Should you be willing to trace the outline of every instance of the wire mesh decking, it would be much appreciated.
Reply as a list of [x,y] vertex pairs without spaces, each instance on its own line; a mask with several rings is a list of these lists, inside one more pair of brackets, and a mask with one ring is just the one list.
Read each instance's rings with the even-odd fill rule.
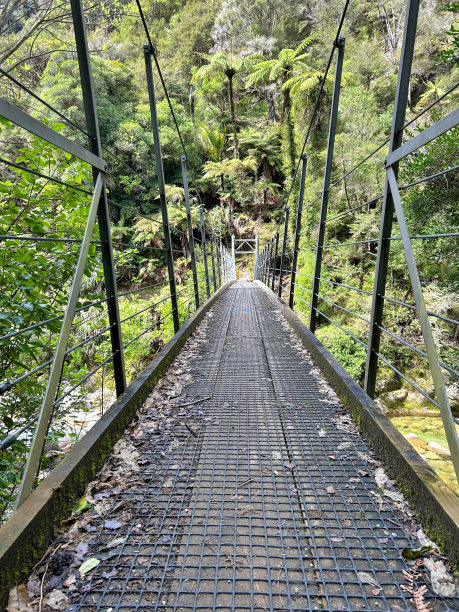
[[[113,497],[107,514],[91,518],[93,525],[101,522],[87,555],[101,560],[93,574],[72,592],[71,612],[169,610],[410,610],[414,606],[400,585],[406,584],[401,550],[411,544],[395,511],[378,496],[376,483],[368,466],[369,449],[352,427],[341,426],[343,409],[305,351],[292,339],[281,316],[262,289],[251,283],[236,283],[222,295],[205,323],[204,342],[191,348],[190,381],[186,388],[185,397],[202,399],[179,413],[174,431],[154,425],[155,415],[145,412],[138,428],[144,435],[138,448],[141,471],[124,490]],[[449,602],[427,593],[428,603],[436,610],[454,609]],[[115,536],[110,520],[121,522]]]

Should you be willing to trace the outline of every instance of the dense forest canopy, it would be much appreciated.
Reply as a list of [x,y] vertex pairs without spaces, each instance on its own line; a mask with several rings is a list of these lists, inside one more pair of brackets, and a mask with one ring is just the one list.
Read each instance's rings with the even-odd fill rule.
[[[258,232],[262,248],[281,221],[287,193],[292,190],[290,222],[294,229],[298,182],[292,180],[343,7],[342,0],[143,0],[142,5],[192,168],[193,224],[199,230],[198,189],[207,212],[206,226],[214,237],[227,242],[231,234],[248,238]],[[125,289],[165,281],[166,273],[144,60],[145,35],[136,2],[122,0],[84,2],[103,151],[110,168],[107,175],[118,285]],[[0,9],[0,95],[80,144],[87,145],[79,70],[69,4],[58,0],[6,0]],[[405,17],[406,0],[352,0],[343,29],[346,45],[332,181],[339,179],[389,137]],[[91,168],[2,119],[1,126],[2,158],[72,183],[78,189],[68,189],[3,163],[0,172],[0,234],[49,235],[80,239],[86,221],[91,181]],[[321,290],[341,306],[368,317],[373,279],[381,203],[374,203],[345,218],[338,215],[378,196],[383,189],[385,146],[339,184],[330,193],[330,213],[339,217],[327,226],[327,243],[361,242],[325,254],[323,276],[331,282]],[[0,299],[0,335],[60,314],[64,308],[78,253],[77,244],[35,242],[27,245],[2,241],[0,245],[2,292]],[[459,81],[459,2],[422,0],[409,93],[408,119],[428,109],[406,132],[407,137],[425,128],[457,106],[457,89],[429,110],[429,105]],[[455,321],[459,315],[459,282],[457,236],[430,241],[415,241],[414,247],[428,308]],[[306,149],[308,164],[299,272],[312,275],[315,245],[333,82],[330,69]],[[188,244],[180,159],[183,151],[164,92],[157,78],[158,109],[169,209],[179,285],[191,275],[185,255]],[[406,213],[412,234],[455,233],[459,227],[457,170],[403,192]],[[13,381],[51,355],[61,322],[54,320],[42,330],[0,346],[0,381]],[[405,184],[458,165],[457,127],[410,157],[400,167],[400,181]],[[46,376],[16,386],[0,397],[0,439],[37,414]],[[358,381],[362,381],[366,350],[323,318],[317,335]],[[459,387],[450,369],[458,369],[459,335],[456,324],[436,320],[434,330],[441,359],[450,366],[446,379],[453,410],[459,411]],[[427,409],[422,397],[414,395],[401,379],[382,368],[378,390],[384,407]],[[167,323],[132,344],[127,359],[129,374],[133,378],[173,331]],[[424,360],[384,337],[383,353],[403,371],[409,371],[429,393],[433,385]],[[63,375],[69,386],[110,353],[108,339],[102,335],[98,342],[75,352]],[[149,298],[163,298],[161,291],[141,296],[136,294],[123,301],[123,317],[144,308],[145,314],[125,325],[128,340],[166,313],[165,306],[148,312]],[[82,394],[71,395],[53,430],[56,438],[69,434],[62,420],[75,407],[88,407],[83,398],[101,388],[97,398],[103,409],[113,398],[113,385],[99,377]],[[416,314],[391,304],[387,308],[386,327],[423,350]],[[395,240],[391,247],[389,295],[409,302],[411,293],[402,245]],[[103,288],[100,252],[95,244],[90,251],[81,304],[97,301]],[[11,453],[3,457],[3,482],[7,504],[20,476],[26,444],[18,439]],[[74,344],[107,324],[102,306],[90,308],[75,321]],[[365,342],[367,325],[323,303],[322,310]],[[297,311],[307,317],[309,295],[298,289]],[[365,293],[352,293],[332,283],[356,287]]]

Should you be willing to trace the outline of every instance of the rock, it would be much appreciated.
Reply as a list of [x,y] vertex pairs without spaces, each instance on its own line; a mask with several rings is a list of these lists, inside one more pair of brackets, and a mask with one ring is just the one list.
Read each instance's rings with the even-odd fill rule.
[[454,415],[459,415],[459,385],[455,384],[446,387],[446,391],[449,399],[451,409]]
[[61,591],[55,589],[48,594],[45,599],[45,603],[53,610],[58,610],[62,611],[66,609],[70,603],[68,597]]
[[414,438],[418,438],[417,434],[413,433],[408,433],[410,434],[405,435],[405,438],[408,440],[410,440]]
[[385,393],[380,396],[380,400],[390,409],[399,408],[403,408],[404,401],[405,401],[408,395],[408,391],[403,388],[394,391]]
[[437,453],[449,456],[451,455],[449,449],[434,441],[430,441],[429,443],[428,441],[428,447],[435,451]]
[[394,375],[387,378],[381,378],[377,380],[376,387],[376,391],[377,395],[385,394],[386,393],[399,390],[402,386],[402,381],[400,377],[394,373]]

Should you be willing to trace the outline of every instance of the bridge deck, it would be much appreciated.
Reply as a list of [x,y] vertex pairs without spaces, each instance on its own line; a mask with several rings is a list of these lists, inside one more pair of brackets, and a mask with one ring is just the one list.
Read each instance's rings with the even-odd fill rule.
[[[224,293],[144,408],[139,424],[132,427],[90,493],[98,504],[80,518],[80,532],[84,524],[90,544],[86,557],[98,557],[101,562],[72,592],[69,611],[168,610],[407,610],[416,607],[401,587],[407,584],[401,550],[410,543],[401,518],[389,499],[380,495],[373,473],[379,464],[371,459],[367,445],[354,428],[335,396],[299,343],[292,336],[265,292],[252,283],[237,283]],[[428,600],[433,609],[449,609],[443,600],[435,597]],[[129,474],[127,487],[119,482]],[[197,398],[203,401],[183,406]]]

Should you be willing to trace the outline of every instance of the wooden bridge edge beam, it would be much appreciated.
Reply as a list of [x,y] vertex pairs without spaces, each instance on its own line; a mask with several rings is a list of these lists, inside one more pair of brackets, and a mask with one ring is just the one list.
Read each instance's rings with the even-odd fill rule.
[[25,580],[57,534],[60,523],[70,515],[75,506],[76,500],[83,495],[85,487],[102,467],[106,459],[159,379],[164,375],[172,361],[205,315],[224,291],[236,281],[230,281],[223,286],[195,312],[138,377],[129,385],[125,391],[91,429],[83,439],[77,443],[62,461],[24,502],[0,529],[0,611],[6,602],[10,589]]
[[439,546],[454,567],[459,568],[459,501],[456,495],[421,457],[382,411],[306,326],[294,312],[265,285],[259,281],[255,281],[281,310],[290,326],[296,334],[342,402],[349,411],[355,423],[390,475],[410,503],[423,527]]

